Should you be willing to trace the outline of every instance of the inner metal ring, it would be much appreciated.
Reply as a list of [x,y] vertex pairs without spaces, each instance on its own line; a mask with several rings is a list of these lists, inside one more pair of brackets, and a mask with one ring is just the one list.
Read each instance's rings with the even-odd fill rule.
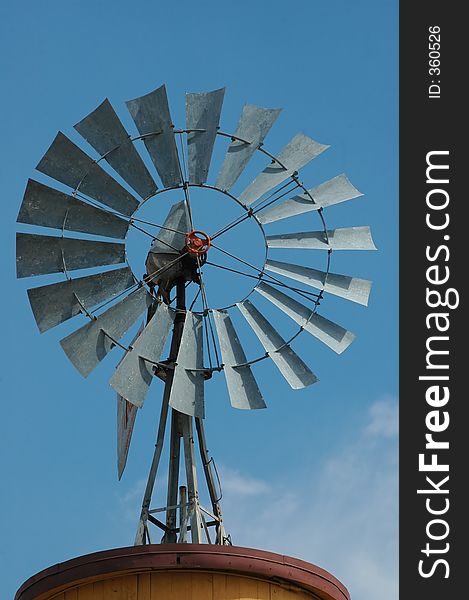
[[[137,208],[134,214],[136,214],[138,211],[144,204],[158,195],[172,190],[183,189],[186,187],[193,187],[197,188],[208,189],[219,192],[237,203],[256,223],[263,237],[264,247],[263,265],[259,270],[259,282],[255,284],[248,294],[237,302],[242,302],[250,296],[259,284],[265,273],[265,266],[268,256],[268,248],[265,231],[263,226],[256,216],[255,214],[249,214],[251,209],[240,201],[233,195],[230,192],[209,184],[197,184],[187,182],[187,183],[160,189],[152,196],[142,201]],[[212,308],[209,310],[228,310],[228,309],[236,306],[236,302],[225,306]],[[192,311],[196,314],[202,314],[202,311]]]

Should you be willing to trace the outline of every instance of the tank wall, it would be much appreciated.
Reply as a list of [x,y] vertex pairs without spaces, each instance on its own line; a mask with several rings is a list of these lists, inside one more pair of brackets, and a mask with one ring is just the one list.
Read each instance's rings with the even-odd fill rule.
[[278,584],[249,577],[230,574],[174,571],[172,572],[138,573],[128,574],[75,586],[69,585],[66,590],[58,593],[53,591],[41,596],[36,600],[242,600],[310,600],[314,597],[309,593],[287,588]]

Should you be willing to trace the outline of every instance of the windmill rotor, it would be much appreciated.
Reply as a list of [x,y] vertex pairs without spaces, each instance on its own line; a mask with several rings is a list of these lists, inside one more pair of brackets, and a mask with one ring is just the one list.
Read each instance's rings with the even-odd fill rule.
[[[172,122],[165,85],[126,104],[139,134],[131,136],[108,99],[74,126],[76,131],[98,154],[96,160],[60,131],[36,168],[68,191],[29,179],[17,220],[20,224],[39,228],[40,233],[17,233],[17,277],[64,275],[64,281],[53,281],[27,291],[33,314],[41,334],[81,314],[88,321],[59,341],[68,358],[84,378],[90,375],[116,346],[124,352],[109,382],[118,397],[118,476],[124,471],[137,412],[144,404],[155,376],[165,382],[158,432],[136,537],[137,545],[150,541],[150,523],[163,531],[163,542],[211,541],[221,544],[230,542],[223,525],[217,479],[205,442],[205,382],[218,372],[224,373],[230,404],[249,411],[267,407],[253,371],[254,364],[269,358],[292,390],[315,384],[319,378],[291,347],[296,337],[305,332],[340,355],[356,338],[350,330],[330,319],[322,306],[328,294],[367,307],[371,281],[330,271],[334,251],[376,250],[368,226],[350,226],[328,229],[324,213],[330,207],[362,196],[343,173],[311,189],[303,184],[298,171],[330,148],[300,132],[275,155],[265,149],[263,143],[281,110],[245,104],[233,135],[219,129],[225,90],[186,94],[186,128],[177,130]],[[229,200],[237,212],[213,230],[208,219],[195,213],[193,191],[214,192]],[[236,297],[236,287],[228,305],[210,305],[212,290],[205,284],[208,271],[242,278],[251,284],[246,294]],[[155,510],[150,505],[170,414],[170,455],[166,505]],[[152,238],[138,271],[130,266],[127,245],[130,230]],[[241,224],[253,223],[262,238],[263,260],[259,265],[248,255],[252,242],[237,235]],[[234,192],[255,154],[265,158],[267,165],[240,193]],[[203,474],[211,505],[210,511],[200,503],[195,445],[199,448]],[[219,140],[228,143],[215,183],[210,183],[210,165]],[[249,357],[242,342],[237,323],[250,330],[259,345],[258,356]],[[272,322],[283,318],[299,327],[290,336],[281,335]],[[162,215],[160,199],[165,192],[179,195],[166,216]],[[287,257],[290,250],[307,253],[307,264],[291,263]],[[287,231],[289,219],[303,215],[303,231]],[[246,255],[224,245],[228,234],[232,235]],[[285,233],[270,230],[271,224],[286,222]],[[322,268],[311,264],[311,255],[323,256]],[[221,211],[222,203],[204,208],[206,214]],[[158,217],[144,220],[143,206]],[[185,485],[181,485],[180,463],[185,465]],[[262,307],[262,302],[275,312],[275,320]],[[55,235],[44,235],[42,228],[57,230]],[[314,217],[318,224],[309,229],[309,219]],[[216,532],[213,541],[208,530],[213,526]],[[157,517],[158,512],[166,513],[164,522]],[[136,334],[135,325],[146,316]]]

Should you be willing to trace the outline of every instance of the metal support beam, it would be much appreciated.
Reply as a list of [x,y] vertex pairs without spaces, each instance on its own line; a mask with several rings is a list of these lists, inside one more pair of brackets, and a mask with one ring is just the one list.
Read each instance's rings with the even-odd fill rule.
[[179,482],[180,450],[181,434],[179,420],[179,414],[176,410],[172,409],[171,422],[170,450],[168,479],[166,525],[168,529],[161,543],[176,543],[177,537],[175,530],[176,528],[177,510],[175,506],[177,503]]
[[[186,543],[187,541],[186,537],[187,525],[187,517],[188,519],[187,510],[187,488],[184,486],[180,486],[179,490],[180,496],[180,527],[179,525],[180,536],[178,540],[179,543]],[[184,528],[184,535],[183,532],[183,526]]]
[[217,494],[215,483],[212,471],[210,467],[211,460],[207,448],[203,420],[196,417],[195,420],[200,454],[208,489],[214,515],[218,522],[216,529],[217,533],[215,543],[218,544],[227,544],[228,540],[224,528],[221,510],[219,503],[220,499]]
[[191,526],[191,542],[196,544],[201,542],[202,519],[199,504],[199,497],[194,448],[194,444],[192,424],[192,417],[180,413],[180,419],[182,426],[184,453],[188,493],[188,497]]
[[[171,426],[169,448],[169,464],[166,507],[150,510],[151,499],[163,448],[169,408],[169,401],[174,375],[174,369],[177,359],[182,337],[186,314],[185,297],[185,283],[182,279],[176,283],[176,305],[177,313],[175,318],[170,350],[166,371],[166,377],[155,449],[142,505],[140,519],[135,540],[135,545],[151,543],[149,528],[150,523],[164,532],[161,543],[187,543],[189,532],[191,543],[211,542],[208,527],[216,527],[215,544],[227,544],[231,543],[225,532],[213,473],[210,467],[211,460],[206,447],[203,419],[195,418],[198,444],[205,478],[211,502],[213,515],[200,505],[194,442],[193,417],[171,409]],[[187,486],[179,486],[180,475],[181,441],[183,446],[186,480]],[[166,512],[166,524],[153,515],[157,512]],[[210,515],[212,520],[206,521],[204,514]],[[148,315],[149,320],[154,313],[153,309]],[[179,508],[179,527],[177,522]]]
[[[148,534],[147,530],[148,512],[150,507],[151,499],[162,451],[168,411],[169,405],[169,400],[174,373],[174,369],[168,369],[164,391],[156,444],[143,500],[140,518],[134,545],[138,545],[145,544]],[[185,318],[185,281],[177,281],[177,303],[176,308],[179,309],[175,318],[169,358],[170,363],[176,361],[180,344]]]

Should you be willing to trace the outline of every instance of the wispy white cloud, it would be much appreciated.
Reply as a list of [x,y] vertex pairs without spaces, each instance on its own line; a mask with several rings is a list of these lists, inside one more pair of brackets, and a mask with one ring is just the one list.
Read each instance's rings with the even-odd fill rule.
[[398,404],[391,398],[387,397],[374,403],[370,409],[370,421],[365,430],[366,434],[374,436],[393,437],[397,435],[398,431]]
[[[228,529],[236,533],[233,540],[235,544],[256,547],[293,555],[320,565],[339,577],[350,590],[352,597],[361,600],[395,600],[398,596],[397,570],[397,403],[393,398],[383,398],[371,405],[366,423],[349,446],[341,448],[323,464],[317,472],[305,473],[301,480],[286,482],[284,477],[267,482],[236,474],[236,485],[231,486],[222,478],[225,493],[223,503],[225,522]],[[250,495],[237,492],[249,489],[256,490]]]
[[[128,489],[122,489],[116,497],[118,507],[117,511],[121,519],[133,524],[139,516],[147,480],[142,478],[130,483]],[[157,477],[152,497],[159,507],[164,505],[166,497],[166,483],[165,476],[163,473],[161,477]]]
[[120,512],[122,517],[127,521],[135,521],[139,504],[141,505],[146,482],[143,478],[135,482],[131,487],[127,489],[123,495],[119,497]]
[[266,493],[270,490],[270,486],[265,481],[251,477],[241,475],[239,471],[230,468],[225,465],[220,467],[220,474],[223,485],[223,489],[225,492],[234,496],[255,496]]

